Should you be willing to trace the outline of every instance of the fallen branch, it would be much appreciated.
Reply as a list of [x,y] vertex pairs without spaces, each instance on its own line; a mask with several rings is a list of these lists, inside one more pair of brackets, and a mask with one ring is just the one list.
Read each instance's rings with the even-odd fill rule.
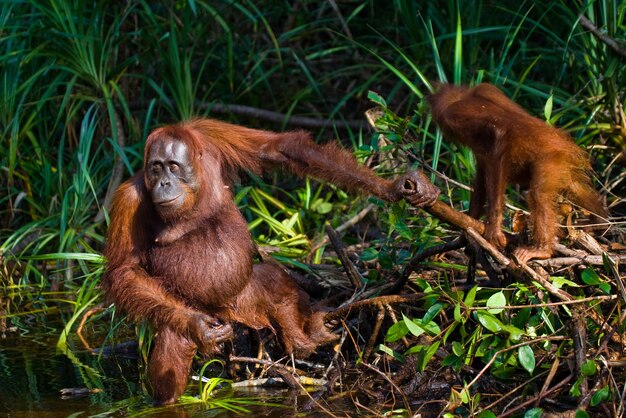
[[405,303],[413,302],[425,296],[423,292],[407,295],[390,295],[375,297],[358,301],[339,308],[325,315],[325,321],[329,321],[349,315],[352,311],[367,308],[376,308],[380,305],[390,304]]
[[576,375],[578,379],[582,379],[579,384],[580,396],[579,408],[585,409],[588,404],[589,400],[587,396],[589,392],[588,380],[587,376],[583,373],[583,367],[587,360],[586,356],[587,352],[586,342],[587,336],[587,329],[585,325],[583,310],[578,306],[576,306],[571,308],[572,318],[569,325],[570,331],[570,335],[572,336],[574,351],[574,360]]
[[[231,385],[232,388],[241,388],[250,387],[267,386],[272,385],[278,383],[286,384],[282,377],[272,377],[268,378],[262,378],[246,380],[237,382],[233,382]],[[294,380],[295,378],[301,386],[325,386],[329,383],[327,379],[322,379],[312,378],[305,376],[294,376]]]
[[[588,265],[599,266],[603,265],[603,257],[598,255],[584,255],[586,256],[574,257],[560,257],[542,260],[531,260],[528,265],[538,265],[545,268],[554,268],[569,267],[581,264]],[[610,257],[621,262],[626,262],[626,255],[618,255]]]

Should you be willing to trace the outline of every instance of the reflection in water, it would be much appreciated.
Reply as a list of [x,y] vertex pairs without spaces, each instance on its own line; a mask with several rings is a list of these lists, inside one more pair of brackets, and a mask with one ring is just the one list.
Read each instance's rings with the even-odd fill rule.
[[[0,340],[0,415],[13,417],[26,416],[65,417],[83,411],[86,416],[110,410],[116,400],[131,397],[142,391],[138,383],[137,362],[136,358],[122,354],[104,358],[88,352],[74,353],[69,357],[57,352],[56,345],[59,331],[36,334],[28,333],[21,335],[17,333],[7,333],[6,338]],[[60,391],[67,388],[81,388],[85,393],[76,393],[77,396],[63,396]]]
[[[0,416],[17,417],[46,417],[131,416],[135,414],[153,417],[233,417],[242,415],[222,409],[208,409],[207,404],[195,403],[153,409],[150,399],[143,391],[140,381],[139,365],[136,346],[124,351],[101,356],[74,348],[72,352],[65,355],[56,351],[58,330],[36,334],[7,333],[6,338],[0,340]],[[226,390],[217,393],[215,398],[253,399],[258,404],[250,405],[245,402],[240,405],[252,412],[249,416],[260,417],[321,417],[320,410],[312,400],[317,394],[308,395],[280,388],[250,388],[236,391]],[[349,406],[336,403],[331,406],[322,401],[325,408],[329,408],[343,416],[349,416]],[[61,389],[73,389],[68,392],[74,396],[63,396]],[[192,387],[188,393],[195,392],[198,388]]]

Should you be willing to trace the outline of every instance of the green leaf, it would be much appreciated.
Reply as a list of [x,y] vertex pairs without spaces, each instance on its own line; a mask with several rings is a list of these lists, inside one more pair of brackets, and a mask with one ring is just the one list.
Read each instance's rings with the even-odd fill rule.
[[515,342],[519,341],[522,337],[524,335],[525,335],[524,331],[514,326],[510,325],[503,325],[503,331],[507,332],[509,335],[509,339]]
[[454,320],[458,322],[462,322],[463,318],[461,315],[461,306],[459,302],[458,304],[456,304],[453,311],[454,319]]
[[594,269],[590,268],[586,268],[581,274],[581,278],[584,283],[588,285],[599,285],[597,284],[603,283],[602,282],[600,278]]
[[427,347],[427,346],[421,344],[410,347],[404,354],[407,355],[416,355],[421,353],[425,351]]
[[482,411],[475,416],[478,418],[496,418],[496,416],[493,412],[489,411]]
[[436,322],[432,321],[431,321],[427,323],[423,323],[423,321],[417,319],[412,322],[414,322],[419,326],[425,330],[429,335],[437,335],[441,333],[441,330],[439,326]]
[[592,397],[590,403],[591,406],[596,406],[605,401],[609,399],[610,397],[609,387],[605,386],[592,395]]
[[331,203],[327,202],[324,202],[317,205],[315,209],[317,213],[322,214],[326,214],[332,211],[333,206]]
[[584,378],[583,376],[580,376],[575,382],[572,386],[569,391],[571,395],[575,397],[579,397],[581,394],[580,387],[581,383]]
[[606,294],[612,294],[611,289],[611,288],[610,284],[606,283],[602,283],[597,286]]
[[414,321],[407,317],[403,314],[403,320],[409,332],[415,336],[418,336],[424,333],[425,331],[420,325],[416,324],[416,321]]
[[442,311],[444,307],[444,303],[436,303],[429,308],[422,319],[422,324],[427,324]]
[[551,113],[552,115],[553,101],[553,96],[551,95],[547,100],[545,105],[544,108],[544,112],[545,120],[550,123]]
[[441,364],[445,367],[451,366],[457,368],[459,368],[462,364],[461,359],[458,357],[452,354],[450,354],[443,359]]
[[582,410],[577,410],[575,414],[575,418],[588,418],[590,417],[588,413],[586,411]]
[[543,412],[542,408],[540,408],[536,407],[529,410],[524,414],[524,418],[539,418],[542,416]]
[[456,341],[455,340],[452,344],[452,351],[456,356],[461,357],[465,354],[465,350],[463,346],[460,342]]
[[554,276],[551,278],[552,282],[555,286],[556,287],[560,289],[561,288],[565,285],[572,287],[580,287],[578,284],[570,280],[569,280],[562,276]]
[[471,397],[467,388],[464,388],[459,392],[462,403],[467,404],[470,402],[471,398]]
[[389,342],[393,342],[398,340],[404,337],[408,333],[408,329],[404,321],[399,321],[390,327],[387,331],[386,336],[386,340]]
[[360,260],[365,261],[370,261],[374,260],[379,257],[378,256],[378,251],[374,248],[371,247],[364,250],[359,257]]
[[476,314],[477,318],[481,325],[490,331],[495,333],[499,333],[503,330],[504,326],[501,321],[496,318],[488,312],[484,311],[477,311]]
[[467,294],[464,302],[466,306],[471,307],[473,306],[475,299],[476,293],[479,287],[475,286],[469,290]]
[[421,362],[420,367],[420,371],[424,371],[425,367],[430,360],[436,353],[440,346],[440,341],[437,341],[429,345],[424,352],[424,356]]
[[[506,300],[504,293],[501,291],[490,296],[486,303],[486,307],[502,307],[507,305]],[[493,314],[499,314],[504,309],[501,308],[497,309],[490,309],[487,311]]]
[[440,346],[440,342],[437,341],[429,345],[417,345],[412,347],[404,353],[405,356],[412,355],[416,355],[417,359],[417,371],[424,371],[427,365],[430,360],[434,355]]
[[526,345],[519,348],[518,352],[518,356],[520,363],[524,369],[528,371],[532,375],[536,364],[535,359],[534,353],[531,347]]
[[377,348],[379,350],[399,361],[404,362],[405,360],[404,356],[388,347],[382,344],[379,344]]
[[597,368],[596,366],[596,362],[593,360],[587,360],[581,367],[581,371],[584,376],[588,377],[593,376],[596,372]]
[[386,108],[387,106],[385,99],[377,93],[372,91],[368,91],[368,95],[367,96],[369,100],[381,106]]

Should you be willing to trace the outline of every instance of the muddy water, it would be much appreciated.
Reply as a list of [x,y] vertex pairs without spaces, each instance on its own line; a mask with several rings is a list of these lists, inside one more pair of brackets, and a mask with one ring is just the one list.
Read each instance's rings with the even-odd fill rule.
[[[127,351],[119,351],[106,356],[98,356],[76,347],[67,355],[57,352],[56,343],[60,333],[58,329],[43,329],[36,332],[31,331],[27,333],[16,330],[7,333],[5,338],[0,339],[0,417],[78,417],[101,416],[141,416],[218,417],[242,416],[218,407],[213,409],[205,404],[194,404],[158,409],[151,406],[150,399],[145,393],[141,384],[140,362],[136,355],[136,347],[129,347]],[[325,415],[309,396],[278,389],[255,389],[240,391],[223,391],[216,394],[215,399],[236,397],[250,400],[261,401],[261,405],[243,405],[251,412],[246,416],[263,417],[317,417]],[[356,416],[351,407],[343,402],[323,405],[340,416]],[[71,389],[70,393],[62,394],[63,389]],[[281,406],[268,406],[269,402]]]

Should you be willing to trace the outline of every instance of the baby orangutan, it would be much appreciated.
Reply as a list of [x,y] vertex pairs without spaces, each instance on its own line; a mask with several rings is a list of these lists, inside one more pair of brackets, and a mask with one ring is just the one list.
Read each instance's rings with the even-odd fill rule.
[[563,131],[550,126],[543,121],[530,115],[522,108],[508,98],[495,85],[481,84],[472,88],[444,84],[428,99],[434,119],[447,138],[470,148],[474,153],[477,163],[477,170],[469,212],[470,216],[479,219],[486,211],[485,238],[491,243],[503,249],[507,240],[501,230],[506,183],[517,184],[528,189],[527,203],[531,212],[531,220],[533,228],[533,245],[528,247],[520,247],[514,250],[514,256],[523,264],[532,258],[543,259],[551,257],[557,230],[557,196],[561,194],[599,217],[606,218],[609,214],[600,196],[593,188],[588,174],[591,170],[588,154],[583,150]]

